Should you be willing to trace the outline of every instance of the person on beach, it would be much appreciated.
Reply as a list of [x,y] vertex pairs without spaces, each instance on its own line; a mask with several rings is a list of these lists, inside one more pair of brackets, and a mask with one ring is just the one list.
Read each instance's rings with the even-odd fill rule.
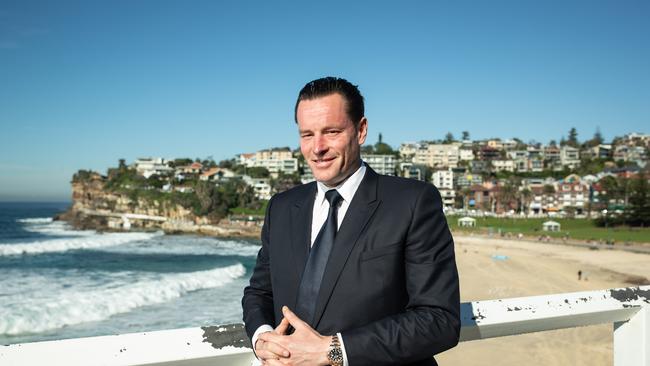
[[454,347],[458,343],[460,328],[459,284],[454,252],[454,244],[443,213],[440,194],[433,185],[418,181],[378,174],[361,160],[360,151],[367,135],[368,121],[364,113],[364,101],[357,87],[343,78],[327,77],[308,82],[299,93],[294,112],[300,138],[301,151],[316,180],[275,195],[269,201],[261,236],[262,244],[249,284],[245,289],[242,302],[245,327],[258,359],[266,365],[436,365],[433,355]]

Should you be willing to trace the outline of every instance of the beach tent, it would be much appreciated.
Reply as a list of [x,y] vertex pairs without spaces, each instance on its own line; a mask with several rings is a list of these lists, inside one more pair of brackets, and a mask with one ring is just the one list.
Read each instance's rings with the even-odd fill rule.
[[547,221],[543,223],[543,230],[546,231],[560,231],[560,225],[558,222],[552,221]]
[[458,226],[463,227],[475,227],[476,225],[476,221],[474,218],[468,217],[464,217],[459,219],[458,220]]

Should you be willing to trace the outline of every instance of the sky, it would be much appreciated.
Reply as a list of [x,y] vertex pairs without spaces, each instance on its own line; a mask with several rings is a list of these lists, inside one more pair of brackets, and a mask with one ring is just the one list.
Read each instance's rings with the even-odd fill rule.
[[176,157],[228,159],[239,153],[280,146],[298,147],[298,135],[293,119],[293,108],[298,91],[306,82],[324,76],[341,76],[358,85],[365,98],[371,145],[381,132],[383,141],[397,148],[401,142],[441,139],[449,132],[458,137],[467,130],[473,139],[496,137],[539,141],[560,140],[574,126],[580,140],[591,138],[598,128],[606,140],[632,132],[650,133],[650,2],[644,0],[604,1],[355,1],[165,1],[161,0],[69,1],[4,0],[0,2],[0,201],[69,201],[71,178],[78,169],[89,169],[104,173],[122,158],[130,162],[140,157]]

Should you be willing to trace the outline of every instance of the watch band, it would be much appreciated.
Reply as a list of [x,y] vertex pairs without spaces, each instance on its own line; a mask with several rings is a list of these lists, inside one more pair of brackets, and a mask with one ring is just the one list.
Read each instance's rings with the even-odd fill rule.
[[343,355],[339,339],[337,335],[332,335],[332,338],[329,350],[327,354],[328,361],[329,361],[331,366],[343,366]]

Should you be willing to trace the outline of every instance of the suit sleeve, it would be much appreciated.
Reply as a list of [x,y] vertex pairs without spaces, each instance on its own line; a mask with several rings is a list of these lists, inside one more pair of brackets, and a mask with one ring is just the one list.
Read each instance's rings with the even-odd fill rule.
[[271,198],[267,208],[261,236],[262,245],[258,253],[257,260],[249,284],[244,290],[244,294],[242,299],[243,315],[243,319],[248,337],[252,339],[252,336],[259,327],[265,324],[272,325],[276,324],[275,319],[273,305],[273,297],[271,281],[270,268],[269,236],[271,222],[270,221],[273,198]]
[[411,221],[404,248],[406,288],[409,297],[407,306],[404,312],[387,317],[358,328],[342,332],[342,337],[345,343],[350,366],[369,365],[389,365],[409,363],[425,359],[455,346],[458,342],[460,330],[460,302],[458,276],[454,252],[454,244],[443,213],[440,195],[433,186],[427,185],[420,193],[413,208]]

